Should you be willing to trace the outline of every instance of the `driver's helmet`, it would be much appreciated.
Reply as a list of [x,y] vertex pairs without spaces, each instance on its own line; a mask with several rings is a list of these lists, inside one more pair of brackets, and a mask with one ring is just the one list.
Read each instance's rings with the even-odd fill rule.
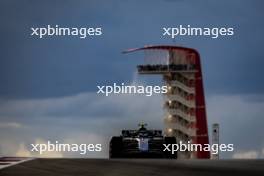
[[140,123],[138,124],[139,128],[139,131],[146,131],[148,129],[144,128],[148,125],[145,123]]

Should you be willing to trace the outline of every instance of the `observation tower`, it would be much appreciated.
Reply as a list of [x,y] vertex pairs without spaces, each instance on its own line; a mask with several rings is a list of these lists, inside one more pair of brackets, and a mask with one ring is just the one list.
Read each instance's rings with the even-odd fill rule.
[[[162,76],[164,84],[167,86],[168,90],[166,94],[164,94],[164,102],[163,106],[165,110],[164,117],[165,130],[164,131],[165,135],[170,136],[175,136],[178,142],[181,141],[186,144],[189,141],[194,144],[209,144],[208,134],[206,112],[204,93],[200,58],[199,54],[196,50],[189,48],[174,46],[146,46],[142,48],[130,49],[123,53],[128,53],[138,51],[144,51],[145,56],[144,59],[144,64],[136,66],[139,74],[157,74]],[[203,158],[205,159],[210,158],[210,152],[206,151],[199,151],[195,152],[178,152],[178,157],[186,159],[191,158]]]

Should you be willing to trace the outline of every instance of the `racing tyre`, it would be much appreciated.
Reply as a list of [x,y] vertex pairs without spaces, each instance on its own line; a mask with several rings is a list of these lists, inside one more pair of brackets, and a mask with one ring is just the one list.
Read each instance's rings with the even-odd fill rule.
[[[173,159],[177,159],[177,152],[174,152],[174,154],[171,153],[171,151],[164,151],[164,157],[167,158]],[[174,137],[164,137],[164,144],[167,144],[165,145],[170,144],[176,144],[176,138]]]
[[109,158],[121,158],[122,142],[122,137],[112,137],[111,142],[110,140],[109,151]]

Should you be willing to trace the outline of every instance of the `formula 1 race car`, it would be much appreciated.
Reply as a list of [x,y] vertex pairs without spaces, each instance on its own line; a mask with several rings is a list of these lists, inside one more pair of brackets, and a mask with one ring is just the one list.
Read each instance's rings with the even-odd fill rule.
[[176,138],[174,137],[164,137],[161,130],[147,130],[146,128],[146,124],[139,124],[139,129],[137,130],[122,130],[122,132],[121,136],[115,136],[111,138],[109,149],[109,157],[112,158],[167,158],[176,159],[177,157],[177,153],[172,154],[172,153],[167,151],[163,151],[164,149],[164,145],[162,144],[176,144]]

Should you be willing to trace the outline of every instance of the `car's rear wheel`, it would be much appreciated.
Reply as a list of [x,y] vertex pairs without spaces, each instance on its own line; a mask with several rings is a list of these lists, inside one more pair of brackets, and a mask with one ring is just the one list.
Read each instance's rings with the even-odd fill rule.
[[112,137],[111,142],[110,140],[109,153],[109,158],[121,158],[122,156],[121,157],[122,147],[122,137]]
[[[164,151],[164,157],[167,158],[173,159],[177,159],[177,151],[173,152],[175,153],[173,155],[171,151],[166,151],[168,150]],[[164,137],[164,144],[168,145],[169,144],[176,144],[176,138],[174,137]]]

